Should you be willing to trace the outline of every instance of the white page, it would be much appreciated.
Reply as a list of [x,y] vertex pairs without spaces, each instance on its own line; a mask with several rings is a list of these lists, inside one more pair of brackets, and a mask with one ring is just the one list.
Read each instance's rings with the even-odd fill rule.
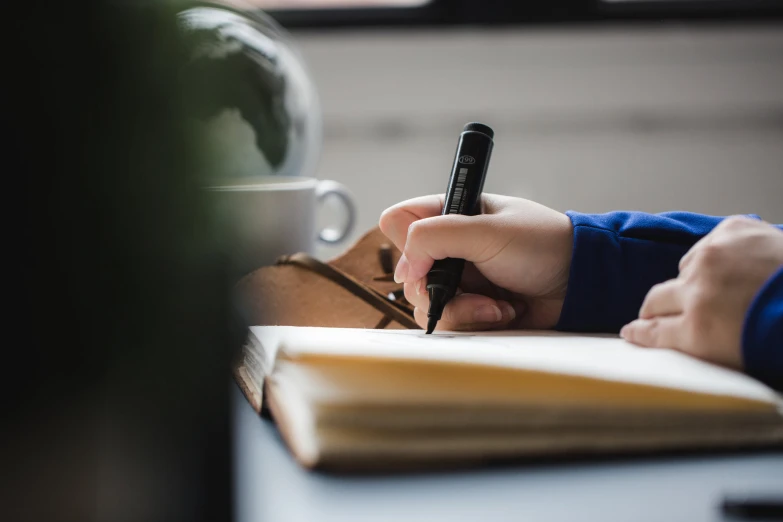
[[270,363],[280,349],[292,357],[305,354],[365,356],[398,359],[431,360],[485,365],[581,376],[602,380],[643,384],[720,395],[725,395],[772,403],[783,404],[783,399],[772,389],[744,374],[713,365],[672,350],[642,348],[629,344],[617,336],[564,334],[555,332],[517,331],[471,333],[438,333],[428,336],[418,330],[376,330],[308,327],[261,326],[250,329],[263,345]]

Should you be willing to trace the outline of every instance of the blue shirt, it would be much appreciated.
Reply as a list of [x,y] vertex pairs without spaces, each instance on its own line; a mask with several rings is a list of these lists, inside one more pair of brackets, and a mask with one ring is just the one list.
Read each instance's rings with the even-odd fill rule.
[[[679,261],[695,242],[708,233],[724,218],[684,212],[672,212],[654,215],[637,212],[615,212],[604,214],[585,214],[569,211],[568,215],[574,227],[573,252],[567,293],[556,329],[567,331],[598,332],[618,332],[622,326],[635,319],[647,292],[655,284],[677,277]],[[760,289],[746,313],[742,337],[743,362],[747,373],[779,389],[783,389],[783,266]]]

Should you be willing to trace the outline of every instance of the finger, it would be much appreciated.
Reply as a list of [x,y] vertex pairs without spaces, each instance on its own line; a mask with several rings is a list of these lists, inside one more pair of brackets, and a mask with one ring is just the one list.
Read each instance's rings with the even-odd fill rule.
[[[461,294],[452,299],[446,306],[436,328],[438,330],[480,330],[497,329],[505,327],[516,318],[516,314],[511,304],[505,301],[498,301],[485,296],[474,294]],[[427,306],[417,307],[414,311],[414,316],[418,324],[424,328],[427,324]]]
[[762,221],[746,216],[736,215],[727,217],[720,222],[706,235],[694,244],[691,248],[680,261],[679,265],[679,269],[681,273],[685,271],[687,267],[691,265],[693,261],[699,253],[705,246],[714,242],[718,237],[718,241],[728,233],[740,231],[755,228],[762,224]]
[[409,228],[403,254],[398,262],[394,277],[396,282],[410,282],[424,277],[430,269],[434,261],[448,257],[464,259],[470,262],[479,263],[490,259],[500,251],[508,242],[502,243],[506,236],[490,233],[493,216],[487,215],[472,216],[452,215],[444,215],[422,219],[413,223]]
[[423,278],[413,282],[405,283],[404,286],[404,294],[407,301],[415,307],[420,307],[426,310],[429,304],[428,294],[425,286],[427,281]]
[[[413,283],[405,283],[403,287],[406,300],[415,307],[421,308],[426,311],[429,306],[429,296],[426,287],[426,278],[425,278]],[[459,296],[465,293],[460,287],[456,291],[455,296]]]
[[679,314],[683,312],[683,284],[681,280],[673,279],[653,286],[647,294],[640,309],[639,317],[643,319],[647,319],[658,316],[663,316]]
[[650,319],[638,319],[624,326],[620,332],[621,337],[630,342],[640,346],[649,347],[670,348],[679,350],[683,349],[685,345],[683,337],[685,330],[683,327],[684,316],[680,315],[668,316],[657,317]]
[[379,224],[381,230],[395,245],[400,250],[404,249],[409,226],[414,222],[424,218],[440,215],[444,204],[444,195],[431,195],[411,199],[397,204],[385,210],[380,217]]
[[[460,286],[457,290],[457,294],[466,293],[485,295],[494,299],[510,301],[513,296],[510,292],[495,287],[484,277],[479,273],[471,263],[467,263]],[[428,292],[426,288],[427,277],[425,277],[413,282],[404,283],[403,287],[405,299],[415,307],[424,307],[428,306]]]

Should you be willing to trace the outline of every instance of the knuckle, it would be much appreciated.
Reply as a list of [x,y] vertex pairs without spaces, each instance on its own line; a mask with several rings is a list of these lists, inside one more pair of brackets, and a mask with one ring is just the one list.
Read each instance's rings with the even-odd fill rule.
[[689,252],[687,253],[681,257],[678,263],[678,269],[681,273],[682,272],[687,264],[692,262],[693,258],[693,253]]
[[638,330],[637,335],[640,343],[649,346],[657,345],[658,334],[660,325],[658,318],[651,318],[645,325]]
[[712,268],[718,265],[723,259],[725,254],[722,246],[718,244],[709,244],[701,248],[696,258],[697,265],[706,268]]
[[726,229],[732,230],[744,228],[754,223],[754,220],[746,216],[735,215],[728,217],[722,221],[721,225]]
[[656,299],[657,293],[661,291],[659,288],[660,284],[656,284],[649,290],[644,299],[640,308],[640,316],[646,316],[649,312],[653,305]]
[[659,296],[666,290],[667,284],[662,282],[663,283],[658,283],[652,286],[645,299],[645,302],[647,302],[651,299],[653,299]]
[[685,293],[683,301],[683,309],[687,312],[695,311],[702,309],[707,298],[707,293],[702,285],[697,283],[690,285]]
[[390,229],[390,226],[394,218],[396,212],[394,207],[391,207],[384,210],[381,214],[379,221],[379,226],[382,231],[386,231]]
[[420,219],[419,221],[415,221],[408,226],[407,235],[407,241],[406,245],[409,243],[413,243],[415,244],[419,242],[424,231],[424,224]]

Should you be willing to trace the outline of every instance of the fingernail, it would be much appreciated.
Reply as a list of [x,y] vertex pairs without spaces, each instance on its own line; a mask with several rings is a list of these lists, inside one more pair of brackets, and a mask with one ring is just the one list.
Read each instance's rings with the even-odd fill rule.
[[511,304],[504,302],[501,305],[503,309],[503,314],[508,322],[515,318],[516,314],[515,310]]
[[483,305],[476,309],[473,316],[474,322],[481,323],[490,323],[499,322],[502,318],[502,313],[499,307],[494,305]]
[[400,283],[404,282],[409,270],[409,263],[404,253],[400,258],[397,265],[394,275],[394,280],[396,283]]
[[628,325],[626,325],[622,327],[619,333],[620,336],[625,339],[626,338],[629,331],[629,329]]
[[424,281],[422,280],[418,280],[415,286],[417,296],[418,295],[422,295],[424,292]]

